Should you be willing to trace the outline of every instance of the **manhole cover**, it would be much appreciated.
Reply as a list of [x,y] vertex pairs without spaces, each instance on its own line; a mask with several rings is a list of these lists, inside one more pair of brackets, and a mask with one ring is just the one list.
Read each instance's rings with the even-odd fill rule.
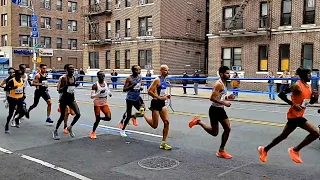
[[153,170],[164,170],[173,168],[179,165],[179,161],[177,161],[177,160],[165,157],[151,157],[149,158],[143,159],[138,162],[138,165],[143,168]]

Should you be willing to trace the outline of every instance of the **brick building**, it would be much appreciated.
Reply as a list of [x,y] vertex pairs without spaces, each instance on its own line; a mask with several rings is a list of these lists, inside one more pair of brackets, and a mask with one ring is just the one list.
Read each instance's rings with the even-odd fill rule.
[[203,73],[205,69],[205,38],[206,16],[206,0],[176,0],[172,1],[152,0],[105,0],[101,1],[93,0],[85,0],[82,9],[82,14],[85,20],[85,44],[83,65],[84,69],[90,68],[96,70],[101,69],[109,72],[114,69],[119,73],[130,73],[131,66],[138,63],[142,68],[144,73],[148,69],[158,74],[160,64],[167,64],[170,69],[170,74],[181,74],[185,70],[191,74],[196,69],[200,69]]
[[[65,1],[63,0],[22,0],[22,5],[24,6],[31,7],[33,2],[35,13],[38,17],[38,28],[40,36],[37,40],[40,48],[37,56],[40,56],[43,63],[47,64],[48,68],[62,69],[65,63],[72,63],[78,68],[82,67],[83,50],[82,46],[83,40],[83,27],[81,14],[79,10],[82,5],[82,1],[72,0]],[[33,68],[32,55],[33,40],[30,36],[30,32],[32,31],[31,18],[32,12],[24,7],[20,7],[12,3],[11,0],[0,0],[0,49],[1,55],[9,60],[0,64],[0,68],[4,69],[8,66],[12,66],[16,68],[21,63],[25,63],[29,67]]]
[[[210,30],[208,35],[209,41],[209,76],[216,76],[218,68],[222,65],[229,66],[234,72],[236,71],[245,77],[265,77],[270,70],[275,74],[280,75],[286,68],[291,73],[301,66],[308,68],[319,68],[320,58],[319,52],[320,46],[320,19],[319,15],[320,9],[320,0],[302,0],[298,1],[288,0],[255,0],[213,0],[210,4]],[[256,82],[242,82],[240,88],[247,88],[259,90],[265,89],[267,87]]]

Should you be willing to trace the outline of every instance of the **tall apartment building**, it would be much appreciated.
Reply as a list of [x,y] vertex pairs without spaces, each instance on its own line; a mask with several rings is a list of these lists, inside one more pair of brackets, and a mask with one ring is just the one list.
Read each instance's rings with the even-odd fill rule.
[[119,73],[130,73],[130,69],[132,65],[136,64],[140,65],[144,72],[147,70],[153,70],[157,75],[159,72],[159,66],[166,63],[169,67],[170,74],[182,74],[183,71],[194,72],[195,69],[200,69],[202,73],[205,68],[205,38],[206,16],[206,0],[137,0],[86,0],[82,9],[82,14],[85,19],[85,42],[83,68],[98,69],[109,71],[114,69]]
[[[319,68],[320,56],[318,52],[320,48],[320,0],[255,0],[212,0],[210,6],[210,33],[208,34],[209,40],[209,76],[216,76],[218,68],[222,65],[230,67],[234,72],[236,71],[245,77],[265,77],[268,71],[272,71],[274,75],[280,75],[285,69],[292,73],[300,66],[308,68]],[[246,83],[241,83],[243,88],[249,87],[253,89],[257,89],[267,88],[258,83]]]
[[[74,0],[22,0],[22,6],[31,6],[33,1],[35,13],[38,17],[38,29],[40,36],[37,40],[38,47],[40,47],[38,55],[43,63],[47,64],[48,68],[56,67],[56,69],[61,69],[67,63],[72,63],[78,68],[82,67],[83,50],[82,46],[83,40],[83,27],[80,9],[82,6],[82,1]],[[24,63],[29,67],[33,68],[33,64],[32,60],[33,54],[33,41],[29,34],[32,30],[31,19],[32,12],[31,11],[12,3],[11,0],[0,0],[0,55],[7,58],[7,61],[0,61],[0,68],[4,69],[10,66],[17,67],[20,63]]]

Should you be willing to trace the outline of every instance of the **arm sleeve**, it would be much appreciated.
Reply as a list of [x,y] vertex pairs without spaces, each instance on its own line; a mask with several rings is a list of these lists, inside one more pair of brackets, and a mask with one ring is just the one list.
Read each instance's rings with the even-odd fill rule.
[[311,94],[310,102],[308,103],[313,104],[314,104],[319,100],[317,98],[312,95]]
[[290,87],[286,89],[278,94],[278,97],[285,102],[290,105],[294,104],[292,102],[292,101],[287,98],[287,94],[290,93],[291,93],[291,88]]

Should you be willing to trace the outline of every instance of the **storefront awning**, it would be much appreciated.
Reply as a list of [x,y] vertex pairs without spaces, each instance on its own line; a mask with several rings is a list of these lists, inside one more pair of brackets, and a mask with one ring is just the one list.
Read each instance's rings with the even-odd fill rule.
[[9,58],[4,57],[0,57],[0,64],[7,64],[9,62]]

